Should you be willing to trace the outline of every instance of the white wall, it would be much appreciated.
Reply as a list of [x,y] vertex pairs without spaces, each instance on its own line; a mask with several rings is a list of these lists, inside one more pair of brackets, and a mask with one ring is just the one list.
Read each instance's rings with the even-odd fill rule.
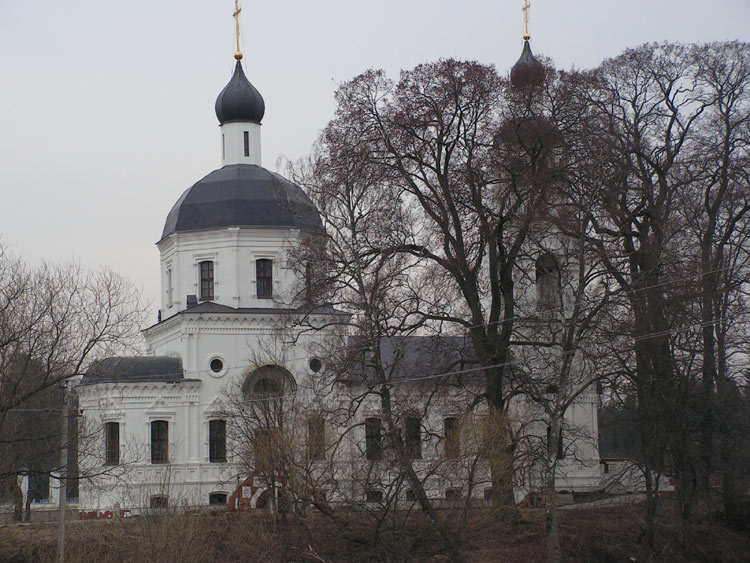
[[[164,320],[185,309],[187,295],[196,295],[200,301],[200,279],[199,262],[209,260],[214,261],[214,302],[236,308],[256,308],[288,307],[293,305],[293,298],[302,286],[292,270],[287,251],[291,244],[295,243],[299,235],[298,230],[282,229],[229,227],[231,228],[192,232],[177,232],[158,243],[161,259],[161,313]],[[255,260],[269,258],[273,261],[273,299],[257,299]],[[171,304],[169,285],[171,279]]]

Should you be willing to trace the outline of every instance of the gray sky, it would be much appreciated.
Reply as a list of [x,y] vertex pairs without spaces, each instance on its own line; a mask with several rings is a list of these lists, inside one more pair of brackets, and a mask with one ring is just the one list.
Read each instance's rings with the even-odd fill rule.
[[[33,262],[78,259],[86,267],[105,265],[131,278],[155,304],[159,293],[159,261],[156,246],[168,211],[184,190],[220,165],[220,136],[212,104],[230,77],[234,61],[233,0],[0,0],[0,237],[12,251]],[[242,42],[246,74],[264,97],[267,109],[263,124],[263,165],[275,171],[280,156],[296,159],[305,155],[334,111],[333,93],[337,85],[369,68],[384,68],[394,79],[400,69],[441,58],[475,59],[507,72],[522,50],[521,0],[389,0],[243,1]],[[532,0],[531,31],[533,52],[551,57],[560,68],[589,68],[629,47],[652,41],[702,42],[733,39],[750,40],[750,0],[628,0]]]

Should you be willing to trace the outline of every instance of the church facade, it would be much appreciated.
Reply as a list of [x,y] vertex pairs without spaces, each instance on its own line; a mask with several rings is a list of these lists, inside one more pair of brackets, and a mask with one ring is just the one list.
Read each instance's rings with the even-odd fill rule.
[[[215,109],[221,128],[222,165],[183,193],[168,214],[159,243],[161,282],[160,321],[143,332],[148,348],[147,356],[109,358],[94,364],[76,389],[82,414],[79,462],[87,478],[80,483],[81,510],[142,510],[172,506],[228,505],[235,508],[268,508],[270,493],[276,503],[282,489],[296,490],[291,481],[305,481],[298,491],[316,482],[331,502],[383,502],[384,495],[396,495],[405,502],[414,501],[408,488],[394,491],[383,448],[380,404],[372,397],[363,399],[346,418],[338,415],[359,399],[369,383],[363,372],[339,379],[320,394],[328,359],[319,352],[343,336],[336,330],[337,320],[349,314],[324,305],[311,309],[298,297],[304,282],[290,262],[290,252],[306,232],[324,232],[317,209],[299,186],[261,167],[261,122],[265,109],[263,98],[247,79],[238,58],[232,78],[217,99]],[[467,416],[466,404],[481,393],[482,382],[473,369],[465,369],[459,386],[452,377],[421,381],[413,375],[448,373],[449,366],[471,365],[471,349],[462,338],[415,338],[388,342],[392,361],[400,361],[393,395],[410,408],[401,412],[405,440],[429,497],[448,501],[468,495],[482,499],[491,484],[475,430],[486,415],[479,407]],[[560,462],[558,489],[591,491],[599,486],[597,423],[598,396],[593,390],[582,393],[565,413],[565,425],[578,431],[565,437],[566,459]],[[270,448],[286,450],[305,479],[276,468],[267,476],[276,456],[263,451]],[[518,478],[518,498],[535,488],[532,469]],[[526,418],[534,410],[522,398],[511,405],[511,417]],[[541,420],[522,429],[544,440],[545,424]],[[295,329],[303,317],[324,328],[314,332]]]

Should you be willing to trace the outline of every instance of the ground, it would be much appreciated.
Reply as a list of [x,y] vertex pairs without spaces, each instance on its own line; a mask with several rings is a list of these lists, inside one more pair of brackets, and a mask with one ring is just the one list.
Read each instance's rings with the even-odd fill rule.
[[[434,551],[439,544],[418,515],[413,515],[404,528],[384,521],[378,547],[372,543],[374,522],[353,511],[348,516],[350,531],[343,533],[322,516],[314,515],[302,520],[290,517],[285,522],[268,515],[222,513],[140,518],[117,521],[77,521],[68,526],[68,562],[201,562],[294,562],[447,561],[446,557]],[[632,504],[613,506],[592,506],[561,511],[563,561],[580,563],[637,562],[645,560],[638,546],[642,523],[642,507]],[[528,563],[544,560],[544,521],[542,511],[522,508],[512,521],[500,521],[486,510],[475,509],[472,513],[461,541],[468,560],[477,563],[491,562]],[[707,511],[692,524],[681,526],[672,522],[665,510],[658,529],[657,561],[680,563],[738,563],[750,560],[750,532],[729,528]],[[0,527],[0,563],[18,563],[55,561],[55,524],[26,524]],[[457,523],[461,514],[445,512],[445,516]]]

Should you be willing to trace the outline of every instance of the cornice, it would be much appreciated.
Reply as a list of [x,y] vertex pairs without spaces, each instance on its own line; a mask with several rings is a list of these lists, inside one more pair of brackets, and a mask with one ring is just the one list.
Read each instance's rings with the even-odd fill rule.
[[175,329],[181,322],[179,312],[171,317],[163,321],[146,328],[141,331],[145,338],[150,339],[156,338]]
[[76,388],[79,397],[84,400],[105,395],[110,395],[117,394],[122,398],[132,398],[136,395],[150,396],[156,394],[162,398],[166,392],[172,397],[183,398],[189,393],[196,393],[202,382],[201,380],[195,379],[190,379],[176,382],[134,382],[126,383],[118,382],[102,383],[90,385],[80,386]]

